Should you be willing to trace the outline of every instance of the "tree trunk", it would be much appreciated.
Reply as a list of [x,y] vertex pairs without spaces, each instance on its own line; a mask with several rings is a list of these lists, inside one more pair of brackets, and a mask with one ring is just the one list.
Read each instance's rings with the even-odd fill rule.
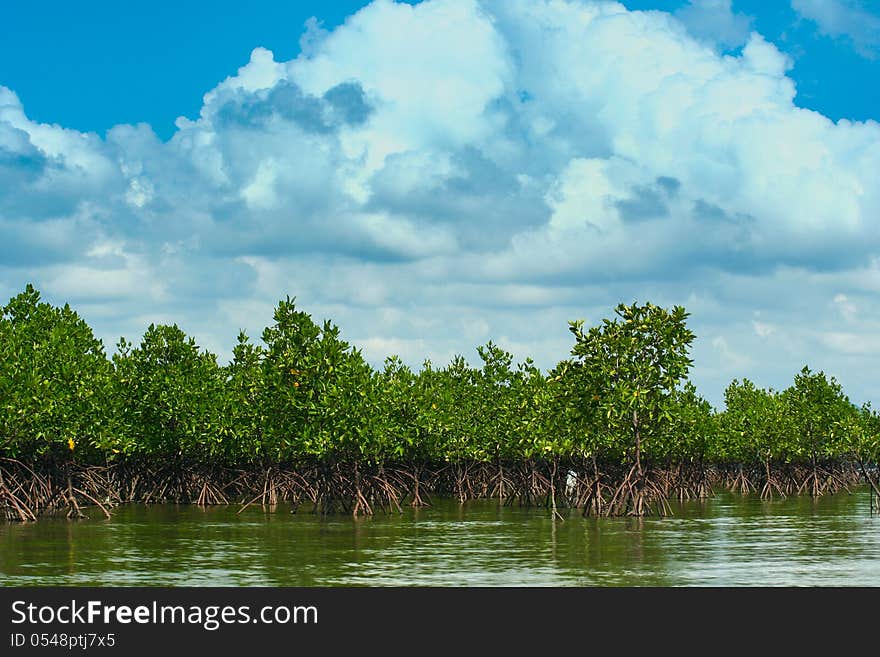
[[638,413],[637,410],[633,410],[633,419],[632,419],[635,438],[635,461],[636,471],[640,477],[642,475],[641,458],[641,439],[640,434]]

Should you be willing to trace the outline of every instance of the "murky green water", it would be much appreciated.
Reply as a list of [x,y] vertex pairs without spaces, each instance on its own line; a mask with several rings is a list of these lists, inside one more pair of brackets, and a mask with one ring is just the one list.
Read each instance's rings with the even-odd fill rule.
[[0,585],[343,586],[353,585],[522,586],[659,585],[880,586],[880,517],[870,514],[868,491],[816,499],[799,497],[769,502],[726,494],[704,501],[675,506],[675,517],[636,519],[584,519],[574,513],[564,522],[552,522],[545,510],[529,510],[483,501],[463,505],[444,500],[429,508],[356,520],[346,516],[323,518],[307,513],[292,514],[282,507],[272,514],[253,507],[237,516],[235,507],[206,509],[172,506],[134,506],[115,509],[114,518],[79,521],[48,519],[31,524],[0,524]]

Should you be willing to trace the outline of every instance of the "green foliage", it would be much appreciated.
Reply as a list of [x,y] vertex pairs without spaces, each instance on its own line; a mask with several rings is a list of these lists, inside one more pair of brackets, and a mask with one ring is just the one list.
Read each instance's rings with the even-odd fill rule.
[[122,338],[111,360],[86,323],[74,311],[41,302],[39,293],[29,284],[0,313],[0,456],[98,463],[127,456],[244,465],[254,463],[396,463],[487,462],[600,458],[631,462],[799,463],[846,459],[874,465],[880,456],[880,416],[867,404],[859,410],[850,403],[836,380],[804,368],[783,393],[762,389],[747,379],[733,381],[725,392],[725,409],[717,414],[686,378],[692,363],[687,353],[695,336],[686,326],[687,313],[680,307],[667,310],[651,304],[618,305],[615,317],[587,330],[580,321],[569,324],[576,341],[569,357],[544,375],[529,359],[515,366],[512,354],[491,342],[477,348],[480,364],[475,368],[459,355],[440,369],[427,360],[416,373],[396,357],[388,358],[376,372],[328,320],[319,326],[288,297],[279,303],[259,345],[240,332],[231,363],[224,366],[175,325],[150,325],[136,347]]
[[381,399],[380,410],[381,414],[380,423],[384,428],[381,436],[382,444],[379,450],[391,461],[420,459],[428,456],[421,451],[427,446],[424,436],[426,432],[419,403],[416,396],[419,380],[414,372],[396,356],[386,358],[383,371],[379,374],[377,382]]
[[133,349],[122,339],[114,356],[116,405],[123,427],[117,449],[126,454],[156,455],[168,458],[186,457],[207,458],[222,453],[221,442],[224,430],[221,414],[224,378],[214,355],[200,349],[193,338],[189,337],[176,325],[158,325],[150,324],[138,348]]
[[661,414],[666,420],[665,426],[666,432],[664,439],[650,445],[650,456],[655,460],[670,462],[679,462],[687,460],[705,461],[712,457],[713,447],[717,440],[717,424],[711,404],[700,396],[692,383],[687,382],[682,388],[674,392],[662,409]]
[[880,414],[872,408],[870,403],[865,403],[856,414],[847,417],[842,424],[843,443],[842,448],[848,456],[859,462],[877,464],[880,460]]
[[787,433],[782,401],[775,391],[757,388],[748,378],[742,381],[734,380],[725,391],[725,399],[726,409],[718,418],[720,440],[717,446],[717,452],[720,459],[726,461],[748,463],[768,460],[785,461],[789,459],[791,454],[786,439]]
[[576,341],[571,353],[575,361],[568,371],[581,391],[586,415],[592,415],[592,424],[604,437],[611,454],[627,454],[638,463],[643,442],[648,443],[658,439],[668,427],[670,420],[666,410],[677,386],[684,380],[692,363],[687,352],[695,336],[686,326],[687,312],[678,306],[669,311],[648,302],[644,305],[618,305],[615,311],[617,320],[603,320],[602,324],[584,331],[582,321],[572,322],[569,327]]
[[262,369],[265,391],[263,402],[266,433],[271,456],[284,461],[301,457],[343,459],[376,458],[379,441],[374,441],[376,424],[380,416],[377,406],[380,388],[378,379],[359,351],[340,338],[338,327],[327,321],[320,327],[312,321],[310,315],[296,309],[294,301],[288,297],[279,303],[274,314],[274,325],[265,329],[262,338],[267,347]]
[[443,460],[455,460],[463,458],[482,460],[485,456],[480,448],[482,430],[480,426],[481,419],[478,414],[479,402],[476,394],[478,371],[470,367],[462,356],[456,355],[446,368],[436,370],[428,360],[420,373],[416,396],[425,422],[418,422],[421,430],[418,460],[424,461],[442,455]]
[[810,461],[840,457],[846,450],[844,432],[848,420],[857,416],[857,410],[844,394],[840,385],[833,377],[829,380],[823,372],[813,373],[806,365],[795,377],[794,384],[782,394],[785,417],[788,423],[788,440],[791,452],[800,460]]
[[23,292],[10,300],[0,315],[0,450],[13,457],[49,456],[64,459],[82,455],[86,459],[95,457],[98,450],[106,446],[112,427],[106,411],[110,379],[110,368],[100,340],[96,339],[88,325],[67,305],[60,309],[40,301],[40,294],[30,284]]
[[514,413],[517,418],[515,448],[512,458],[548,458],[577,456],[575,434],[568,422],[562,387],[554,377],[544,376],[531,360],[527,360],[519,366],[519,373],[512,388]]
[[233,361],[224,369],[225,383],[222,399],[223,406],[221,415],[224,429],[222,444],[225,459],[230,462],[242,461],[246,463],[267,457],[270,453],[266,442],[265,429],[267,418],[265,414],[265,383],[263,361],[266,352],[258,345],[253,345],[242,330],[238,336],[236,345],[233,351]]
[[490,342],[476,349],[484,366],[475,375],[473,401],[479,410],[474,428],[475,432],[474,441],[479,460],[494,460],[511,457],[518,442],[523,440],[518,431],[518,425],[523,409],[517,403],[518,390],[522,385],[522,375],[512,369],[513,355]]

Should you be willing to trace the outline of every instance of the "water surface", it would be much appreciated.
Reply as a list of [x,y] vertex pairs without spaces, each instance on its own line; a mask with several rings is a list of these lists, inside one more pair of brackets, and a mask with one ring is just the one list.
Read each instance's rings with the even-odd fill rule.
[[436,499],[433,507],[357,519],[340,515],[327,518],[279,506],[273,513],[254,506],[237,515],[238,507],[199,508],[169,505],[120,507],[109,521],[96,512],[90,520],[43,519],[33,524],[0,524],[0,585],[193,586],[732,586],[880,586],[880,516],[870,514],[867,490],[812,500],[807,496],[768,501],[724,493],[710,499],[674,505],[674,517],[634,519],[585,519],[573,511],[565,522],[552,521],[545,509],[525,509],[488,500],[468,503]]

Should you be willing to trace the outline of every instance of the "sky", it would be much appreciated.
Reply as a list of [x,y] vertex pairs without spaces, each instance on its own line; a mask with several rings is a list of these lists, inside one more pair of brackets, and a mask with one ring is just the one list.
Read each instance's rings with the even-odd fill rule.
[[569,320],[599,323],[621,302],[685,306],[694,333],[692,380],[720,408],[724,389],[734,377],[781,390],[805,364],[837,378],[855,403],[880,402],[880,56],[880,0],[623,0],[425,0],[421,2],[98,2],[13,3],[0,23],[0,299],[8,299],[31,282],[53,303],[71,303],[111,351],[120,336],[136,342],[150,323],[176,323],[225,363],[241,329],[257,341],[278,300],[289,295],[317,320],[332,319],[375,366],[394,353],[415,368],[427,358],[442,366],[458,353],[477,363],[476,347],[490,340],[546,369],[570,355]]

